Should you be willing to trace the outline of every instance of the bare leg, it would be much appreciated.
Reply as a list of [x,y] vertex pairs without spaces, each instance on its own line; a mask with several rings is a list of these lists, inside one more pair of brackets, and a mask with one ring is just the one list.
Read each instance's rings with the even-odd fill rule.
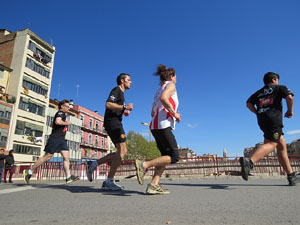
[[46,154],[38,159],[31,168],[32,172],[33,171],[40,166],[51,159],[53,155],[54,154],[47,153]]
[[278,144],[269,140],[265,139],[264,144],[259,147],[254,153],[251,157],[251,159],[253,163],[254,164],[264,157],[268,155],[270,153],[274,151]]
[[165,166],[171,163],[171,157],[169,156],[161,156],[161,157],[154,159],[150,161],[145,161],[143,165],[145,167],[143,168],[158,167]]
[[112,164],[108,175],[109,176],[107,177],[112,179],[114,177],[118,167],[119,167],[122,161],[122,160],[125,156],[127,152],[126,142],[121,142],[123,143],[118,143],[116,146],[118,150],[117,151],[114,156],[112,160]]
[[63,157],[63,165],[66,177],[70,176],[70,164],[69,157],[70,159],[69,151],[67,150],[61,150],[61,152],[60,152]]
[[160,178],[164,171],[166,166],[158,166],[160,167],[155,167],[155,172],[153,177],[152,180],[151,184],[154,186],[158,185],[160,180]]
[[284,139],[282,135],[278,144],[277,149],[277,153],[278,159],[281,165],[286,173],[289,174],[293,173],[293,171],[291,167],[287,152],[286,144]]
[[143,165],[145,169],[146,168],[155,167],[155,172],[153,177],[152,180],[151,184],[155,186],[159,184],[160,178],[164,171],[166,166],[167,165],[171,163],[171,157],[169,156],[161,156],[161,157],[154,159],[150,161],[145,161]]
[[116,154],[116,152],[108,154],[107,155],[97,160],[98,165],[100,165],[104,163],[111,163],[114,158]]

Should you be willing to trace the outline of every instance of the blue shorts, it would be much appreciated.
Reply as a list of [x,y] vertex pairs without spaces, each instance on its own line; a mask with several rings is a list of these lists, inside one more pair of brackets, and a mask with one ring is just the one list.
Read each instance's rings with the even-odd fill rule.
[[58,153],[62,150],[69,150],[69,148],[65,139],[61,139],[50,137],[48,140],[44,150],[46,153],[55,154],[53,153]]

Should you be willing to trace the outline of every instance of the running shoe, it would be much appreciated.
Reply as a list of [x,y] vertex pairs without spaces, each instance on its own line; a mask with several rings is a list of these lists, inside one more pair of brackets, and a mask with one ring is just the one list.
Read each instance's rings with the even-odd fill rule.
[[24,181],[28,184],[30,183],[30,179],[32,175],[28,173],[28,170],[23,170],[23,177]]
[[295,186],[299,181],[300,183],[300,173],[296,174],[295,172],[293,173],[287,176],[289,177],[287,178],[290,186]]
[[248,177],[250,173],[250,170],[254,167],[250,164],[252,164],[249,158],[240,157],[239,161],[242,169],[241,170],[242,178],[247,181],[248,179]]
[[97,168],[92,166],[92,161],[86,161],[86,174],[89,181],[92,182],[93,180],[93,173],[95,170]]
[[142,160],[135,160],[136,173],[137,179],[139,184],[142,185],[144,184],[144,179],[145,171],[146,171],[143,166],[143,162],[145,161]]
[[79,177],[77,176],[71,175],[70,177],[66,179],[66,183],[69,183],[79,180]]
[[101,190],[106,191],[120,191],[124,189],[124,187],[116,184],[114,181],[109,181],[111,182],[104,181],[102,185]]
[[150,183],[149,183],[146,190],[146,194],[155,195],[163,195],[170,194],[170,192],[164,189],[163,189],[161,185],[157,185],[155,186]]

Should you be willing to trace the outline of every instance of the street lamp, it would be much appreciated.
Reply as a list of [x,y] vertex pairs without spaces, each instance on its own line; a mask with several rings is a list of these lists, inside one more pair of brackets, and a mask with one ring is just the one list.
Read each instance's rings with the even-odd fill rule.
[[145,126],[148,126],[149,128],[149,141],[152,142],[152,134],[150,129],[150,125],[148,123],[144,122],[140,123]]

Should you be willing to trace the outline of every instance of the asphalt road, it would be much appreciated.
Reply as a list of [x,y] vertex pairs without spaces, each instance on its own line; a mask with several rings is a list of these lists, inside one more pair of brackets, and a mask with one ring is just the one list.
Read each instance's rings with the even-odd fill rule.
[[61,182],[34,182],[30,185],[26,185],[21,182],[10,184],[0,184],[0,224],[26,224],[30,225],[41,224],[110,224],[134,225],[187,224],[270,224],[300,224],[300,185],[293,187],[287,186],[287,179],[282,177],[274,178],[252,178],[247,182],[238,177],[220,177],[216,178],[203,178],[162,180],[162,185],[170,191],[171,195],[159,196],[151,196],[144,194],[147,185],[140,186],[134,178],[130,180],[120,180],[120,184],[125,186],[126,190],[119,192],[103,192],[99,191],[102,182],[79,181],[66,185]]

